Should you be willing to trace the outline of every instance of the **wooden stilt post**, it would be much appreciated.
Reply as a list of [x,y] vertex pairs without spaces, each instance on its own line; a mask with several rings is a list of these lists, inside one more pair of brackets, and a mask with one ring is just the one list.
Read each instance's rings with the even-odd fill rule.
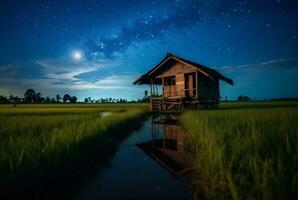
[[150,88],[150,95],[152,99],[152,83],[151,81]]
[[155,97],[155,89],[153,80],[152,81],[153,94],[153,97]]
[[153,101],[152,97],[153,99],[152,85],[152,81],[151,79],[150,90],[150,99],[151,107],[151,111],[153,111]]
[[198,109],[200,108],[199,95],[199,86],[198,77],[198,73],[196,70],[195,75],[196,77],[195,78],[196,92],[196,102]]
[[198,74],[196,70],[195,74],[195,78],[196,92],[196,96],[195,96],[197,100],[198,98]]
[[164,104],[164,77],[162,77],[162,100],[161,101],[163,102],[161,102],[163,109],[167,110],[166,106]]

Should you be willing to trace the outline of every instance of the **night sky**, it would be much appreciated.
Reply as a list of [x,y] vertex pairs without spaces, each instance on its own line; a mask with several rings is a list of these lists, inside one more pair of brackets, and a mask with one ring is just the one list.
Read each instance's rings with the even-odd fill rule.
[[298,97],[298,31],[298,1],[292,0],[217,0],[185,0],[167,1],[113,0],[101,1],[97,0],[67,1],[56,0],[50,1],[37,0],[11,1],[1,0],[0,5],[0,95],[7,95],[12,94],[22,96],[27,88],[32,88],[46,96],[53,96],[67,93],[78,96],[81,101],[84,97],[104,98],[108,97],[134,99],[143,97],[146,87],[132,85],[133,80],[153,67],[169,52],[216,69],[235,81],[234,87],[221,82],[221,96],[233,99],[240,95],[247,95],[253,98],[260,99],[275,97]]

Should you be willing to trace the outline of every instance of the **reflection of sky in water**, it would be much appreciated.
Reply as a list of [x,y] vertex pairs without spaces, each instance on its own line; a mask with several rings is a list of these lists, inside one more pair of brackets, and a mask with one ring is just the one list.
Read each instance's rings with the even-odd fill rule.
[[103,118],[108,116],[111,115],[111,112],[101,112],[100,114],[101,118],[102,116]]
[[119,148],[117,153],[111,161],[110,167],[99,174],[95,181],[83,189],[76,198],[81,199],[159,199],[163,198],[166,199],[187,199],[188,195],[188,188],[187,177],[183,177],[176,179],[165,169],[145,154],[142,150],[135,146],[136,143],[151,140],[151,124],[148,119],[140,130],[136,131],[127,139],[122,144]]

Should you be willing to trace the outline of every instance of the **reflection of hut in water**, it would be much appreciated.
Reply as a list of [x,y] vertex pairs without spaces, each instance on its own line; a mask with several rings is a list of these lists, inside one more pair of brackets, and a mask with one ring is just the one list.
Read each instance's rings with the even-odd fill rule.
[[185,134],[179,125],[173,123],[173,120],[168,121],[164,119],[169,119],[168,116],[160,116],[161,121],[156,120],[152,120],[152,140],[137,145],[146,152],[150,156],[154,159],[160,164],[167,169],[172,173],[177,176],[182,175],[190,170],[190,166],[191,166],[189,154],[185,150],[184,142],[185,140]]

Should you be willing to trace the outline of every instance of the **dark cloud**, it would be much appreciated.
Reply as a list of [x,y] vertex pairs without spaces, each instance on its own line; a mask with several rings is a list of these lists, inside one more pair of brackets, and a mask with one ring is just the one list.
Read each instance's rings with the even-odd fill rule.
[[222,71],[225,72],[240,72],[255,71],[253,72],[260,71],[271,70],[271,71],[275,69],[279,70],[283,70],[288,71],[286,70],[298,71],[298,58],[283,58],[285,59],[280,59],[272,60],[254,64],[249,64],[234,66],[226,66],[218,68],[217,69]]
[[251,97],[255,97],[258,99],[278,97],[298,97],[298,92],[296,88],[298,83],[297,74],[298,76],[298,58],[285,58],[283,59],[279,59],[262,62],[253,64],[249,64],[234,66],[229,66],[218,68],[217,69],[230,78],[234,81],[235,85],[231,88],[224,84],[222,84],[222,93],[228,93],[235,98],[240,95],[247,95]]
[[0,78],[8,77],[12,78],[11,77],[13,78],[17,76],[18,74],[18,66],[16,65],[10,64],[8,65],[0,65]]

